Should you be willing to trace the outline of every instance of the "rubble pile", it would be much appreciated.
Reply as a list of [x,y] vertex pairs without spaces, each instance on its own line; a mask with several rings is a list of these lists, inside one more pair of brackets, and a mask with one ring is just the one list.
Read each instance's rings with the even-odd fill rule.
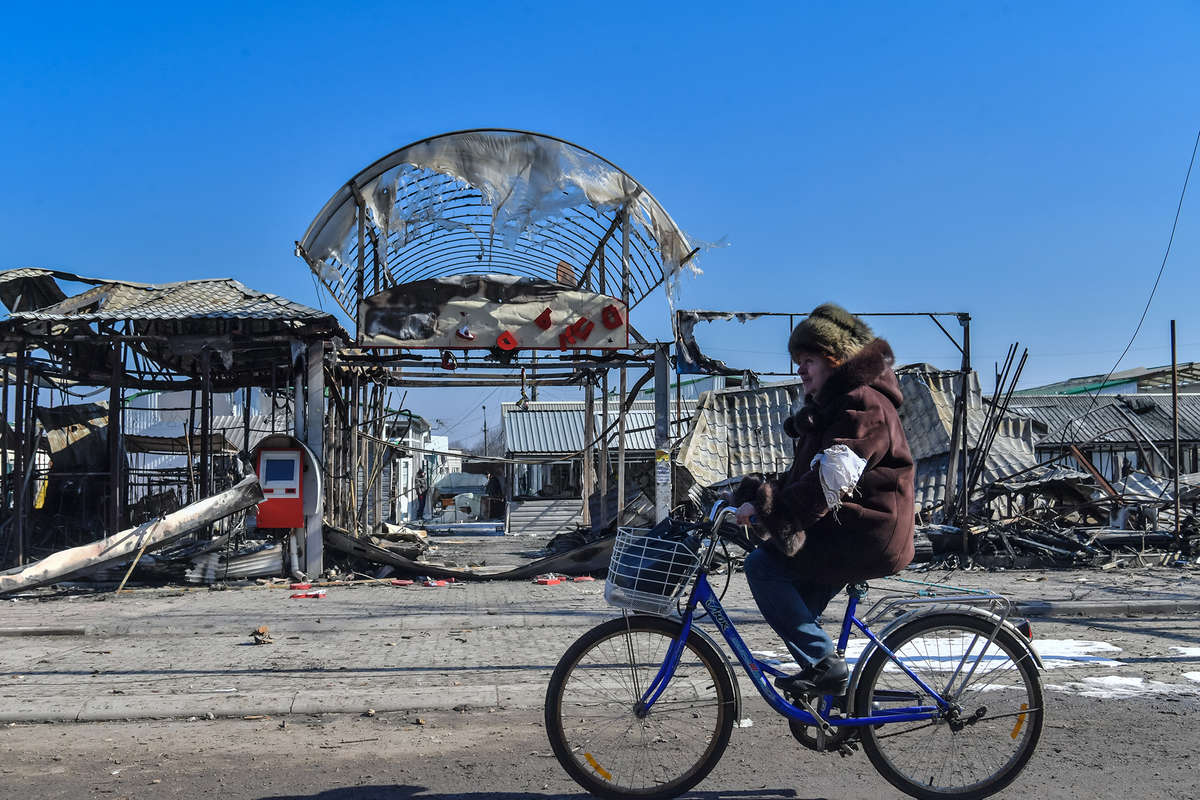
[[1200,473],[1179,476],[1179,518],[1176,522],[1175,481],[1133,470],[1121,480],[1113,483],[1068,470],[1058,470],[1055,474],[1024,482],[1001,482],[984,486],[968,517],[958,525],[928,524],[918,525],[918,560],[936,563],[969,561],[986,567],[1106,567],[1160,563],[1200,563],[1200,513],[1196,510],[1200,494]]

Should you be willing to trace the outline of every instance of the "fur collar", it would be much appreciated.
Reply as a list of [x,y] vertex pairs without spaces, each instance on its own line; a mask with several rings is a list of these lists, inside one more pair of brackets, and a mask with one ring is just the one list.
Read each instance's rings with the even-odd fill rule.
[[865,346],[854,356],[835,368],[816,396],[806,395],[804,409],[784,422],[784,430],[789,436],[796,437],[803,431],[825,424],[827,418],[837,413],[843,398],[851,392],[863,386],[871,386],[889,399],[895,407],[899,407],[903,399],[898,380],[893,372],[894,354],[887,341],[877,337]]

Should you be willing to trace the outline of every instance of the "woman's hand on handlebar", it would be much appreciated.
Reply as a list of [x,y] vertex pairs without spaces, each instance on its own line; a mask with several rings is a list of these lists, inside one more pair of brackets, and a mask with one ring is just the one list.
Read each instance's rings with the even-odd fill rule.
[[757,509],[752,503],[746,502],[737,508],[735,514],[735,521],[737,525],[747,526],[757,521]]

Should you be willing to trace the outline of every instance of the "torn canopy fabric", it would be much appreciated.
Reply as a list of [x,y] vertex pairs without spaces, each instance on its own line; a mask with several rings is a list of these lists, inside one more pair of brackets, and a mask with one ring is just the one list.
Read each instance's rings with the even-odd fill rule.
[[502,273],[564,282],[563,276],[575,277],[575,285],[619,294],[622,284],[624,209],[628,209],[629,302],[631,307],[662,283],[694,254],[691,243],[663,208],[637,180],[593,152],[553,137],[513,130],[476,130],[442,135],[408,145],[367,167],[338,190],[312,222],[296,249],[346,312],[352,316],[362,296],[405,282],[462,273]]

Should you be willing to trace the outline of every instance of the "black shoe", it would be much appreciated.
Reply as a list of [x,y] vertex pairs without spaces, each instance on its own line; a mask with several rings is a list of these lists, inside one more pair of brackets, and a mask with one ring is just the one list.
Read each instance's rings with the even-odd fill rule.
[[846,693],[850,675],[846,662],[842,659],[832,655],[795,675],[776,679],[775,684],[782,691],[795,695],[829,695],[840,696]]

